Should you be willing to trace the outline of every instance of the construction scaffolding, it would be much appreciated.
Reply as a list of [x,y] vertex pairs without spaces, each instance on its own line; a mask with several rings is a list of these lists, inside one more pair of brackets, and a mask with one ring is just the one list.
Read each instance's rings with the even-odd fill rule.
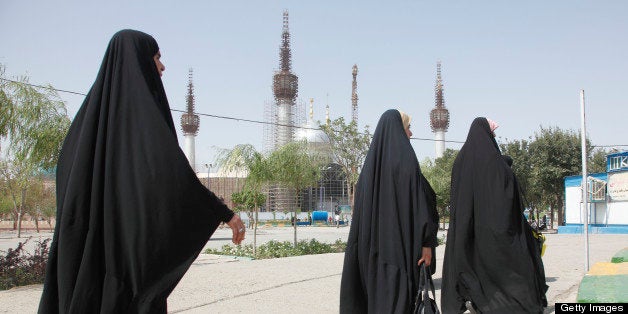
[[321,178],[317,185],[304,190],[301,193],[301,207],[302,211],[322,211],[333,212],[337,211],[339,206],[349,204],[349,194],[346,185],[346,177],[340,165],[334,163],[330,163],[326,167],[322,169]]
[[[307,126],[311,128],[315,126],[306,124],[306,103],[302,100],[297,100],[298,90],[298,77],[292,73],[291,64],[290,35],[288,25],[288,12],[284,12],[283,17],[282,42],[280,49],[280,69],[274,72],[272,86],[274,101],[265,101],[264,106],[264,118],[266,122],[263,133],[263,152],[268,155],[280,147],[296,140],[295,136],[298,128]],[[267,202],[262,211],[269,211],[291,212],[296,210],[307,211],[318,210],[335,211],[339,205],[348,204],[349,197],[346,187],[346,179],[340,166],[335,164],[328,164],[322,171],[321,179],[317,185],[298,192],[275,184],[266,188]],[[353,67],[354,79],[352,101],[354,105],[355,118],[357,121],[357,98],[355,78],[357,74],[357,66]],[[326,143],[308,142],[308,147],[314,152],[327,151]]]
[[352,94],[351,98],[352,104],[352,121],[354,121],[357,125],[358,121],[358,105],[357,84],[357,79],[358,69],[357,64],[354,64],[352,68]]

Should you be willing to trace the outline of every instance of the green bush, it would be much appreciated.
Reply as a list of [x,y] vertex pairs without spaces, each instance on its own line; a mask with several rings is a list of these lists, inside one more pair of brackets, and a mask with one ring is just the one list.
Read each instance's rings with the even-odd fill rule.
[[446,241],[446,234],[443,234],[441,238],[438,238],[437,236],[438,244],[441,245],[445,245]]
[[38,241],[33,254],[24,252],[24,247],[30,238],[23,242],[20,242],[15,249],[8,249],[5,254],[1,251],[0,258],[0,290],[6,290],[16,286],[21,286],[26,285],[43,283],[45,276],[46,262],[47,264],[49,250],[48,243],[51,239],[46,239],[42,241]]
[[269,241],[268,243],[261,245],[257,248],[257,256],[253,256],[253,249],[252,245],[224,245],[221,250],[211,249],[207,249],[204,253],[211,254],[237,256],[261,259],[265,259],[295,256],[331,253],[340,253],[345,251],[346,243],[339,239],[334,243],[330,244],[319,242],[313,238],[309,241],[305,240],[298,241],[296,249],[291,242],[287,241],[282,242],[276,241]]

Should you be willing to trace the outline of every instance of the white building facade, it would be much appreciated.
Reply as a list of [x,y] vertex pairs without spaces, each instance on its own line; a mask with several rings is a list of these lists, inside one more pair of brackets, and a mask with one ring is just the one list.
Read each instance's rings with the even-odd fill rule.
[[[607,155],[607,173],[588,174],[588,198],[587,202],[588,208],[589,233],[628,233],[628,151]],[[582,190],[581,186],[582,175],[566,177],[564,181],[565,187],[565,226],[559,227],[558,233],[582,233],[584,221],[582,216]]]

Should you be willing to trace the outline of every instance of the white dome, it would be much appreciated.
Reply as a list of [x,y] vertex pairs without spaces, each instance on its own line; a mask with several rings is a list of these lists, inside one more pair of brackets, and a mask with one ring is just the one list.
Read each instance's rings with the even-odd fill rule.
[[315,129],[309,123],[305,125],[305,128],[300,128],[296,133],[294,138],[298,141],[306,140],[308,143],[328,143],[329,139],[325,133],[321,130]]

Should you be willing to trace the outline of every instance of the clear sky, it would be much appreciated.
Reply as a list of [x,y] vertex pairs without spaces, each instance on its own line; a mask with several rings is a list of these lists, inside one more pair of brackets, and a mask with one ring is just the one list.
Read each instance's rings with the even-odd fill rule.
[[[116,31],[126,28],[138,29],[154,36],[159,43],[166,68],[163,79],[172,109],[184,110],[189,68],[193,68],[197,112],[263,121],[264,103],[274,100],[271,89],[273,71],[278,69],[283,10],[289,10],[293,71],[299,78],[299,100],[307,103],[314,97],[315,119],[323,121],[325,104],[329,104],[332,119],[342,116],[350,120],[352,65],[358,64],[359,125],[374,128],[381,113],[390,108],[398,108],[413,116],[412,128],[415,138],[432,138],[428,115],[434,104],[434,87],[437,61],[441,60],[446,106],[452,115],[446,140],[464,141],[471,122],[475,116],[488,116],[500,124],[497,134],[502,139],[526,139],[544,127],[554,126],[576,131],[580,128],[579,90],[584,89],[586,94],[588,134],[594,145],[628,145],[626,122],[628,115],[628,2],[624,1],[417,1],[145,1],[55,1],[1,0],[0,5],[0,60],[9,76],[28,74],[33,84],[51,84],[56,88],[86,93],[94,81],[108,41]],[[199,135],[196,140],[196,164],[212,163],[217,147],[230,148],[237,144],[250,143],[262,150],[262,125],[201,116]],[[434,142],[412,139],[418,159],[434,158]],[[61,93],[72,118],[83,101],[83,96]],[[448,143],[446,147],[458,149],[462,144]],[[181,113],[172,112],[178,126]],[[179,129],[179,142],[184,142]]]

